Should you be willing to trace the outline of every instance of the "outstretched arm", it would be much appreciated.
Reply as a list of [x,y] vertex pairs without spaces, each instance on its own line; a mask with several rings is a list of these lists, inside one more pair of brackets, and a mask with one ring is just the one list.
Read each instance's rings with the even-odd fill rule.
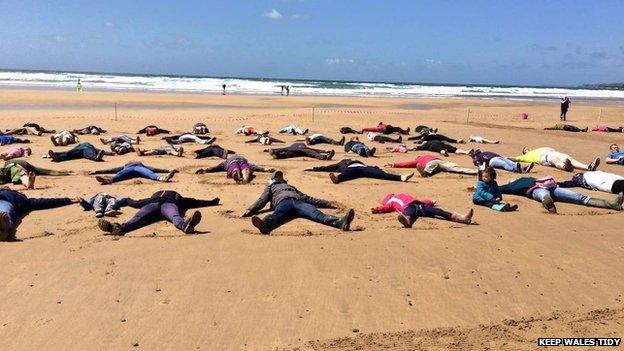
[[29,206],[28,210],[31,211],[50,209],[65,206],[79,201],[79,199],[61,198],[29,198],[28,201]]
[[340,164],[338,163],[334,163],[336,164],[332,164],[324,166],[318,166],[307,169],[306,170],[306,171],[319,172],[335,172],[339,171],[340,167]]
[[224,161],[213,167],[201,168],[194,173],[198,174],[207,173],[212,173],[217,172],[226,171],[226,161]]
[[267,186],[257,201],[253,204],[243,213],[242,217],[245,217],[253,215],[257,213],[269,202],[270,198],[269,199],[270,193],[270,188],[271,187]]

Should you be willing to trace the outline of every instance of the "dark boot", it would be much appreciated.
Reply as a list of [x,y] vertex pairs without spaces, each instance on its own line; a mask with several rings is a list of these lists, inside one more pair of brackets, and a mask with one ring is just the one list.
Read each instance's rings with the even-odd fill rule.
[[189,218],[185,220],[181,229],[186,234],[191,234],[195,233],[195,228],[199,223],[201,220],[202,216],[200,212],[199,211],[195,211]]
[[257,216],[253,216],[251,219],[253,225],[259,230],[261,234],[267,235],[270,234],[270,230],[266,224],[261,218]]

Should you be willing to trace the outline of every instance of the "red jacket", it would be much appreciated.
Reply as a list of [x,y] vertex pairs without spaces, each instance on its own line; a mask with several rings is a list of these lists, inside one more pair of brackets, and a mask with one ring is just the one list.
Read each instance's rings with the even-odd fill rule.
[[435,201],[428,198],[423,197],[419,198],[405,193],[401,193],[397,194],[387,194],[382,200],[382,204],[375,208],[376,212],[381,213],[389,213],[394,211],[398,212],[402,212],[410,204],[415,202],[429,206],[435,206]]
[[392,167],[397,168],[416,168],[421,167],[419,168],[424,169],[429,162],[433,160],[437,160],[440,159],[436,156],[431,154],[425,154],[423,155],[417,156],[413,161],[397,162],[393,163]]

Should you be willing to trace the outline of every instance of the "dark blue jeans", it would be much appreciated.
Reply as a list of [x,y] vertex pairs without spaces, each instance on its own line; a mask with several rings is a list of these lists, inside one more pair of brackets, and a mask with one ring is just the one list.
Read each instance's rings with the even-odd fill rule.
[[395,181],[401,181],[401,177],[398,175],[391,174],[384,171],[378,167],[372,166],[366,166],[364,167],[347,167],[342,173],[337,176],[339,182],[343,182],[359,178],[369,178],[386,180]]
[[73,160],[77,159],[81,159],[83,158],[91,160],[96,160],[99,150],[90,143],[81,143],[76,146],[72,149],[67,151],[55,153],[59,161]]
[[369,157],[371,152],[371,151],[366,145],[362,144],[356,144],[351,147],[351,151],[363,157]]
[[411,218],[415,221],[418,217],[428,217],[447,220],[451,220],[452,214],[439,208],[415,203],[411,203],[403,212],[403,214]]
[[274,209],[273,213],[266,216],[263,220],[268,228],[271,230],[275,229],[288,222],[297,218],[304,218],[315,222],[334,227],[338,227],[340,219],[337,217],[325,214],[320,211],[314,206],[301,200],[295,199],[287,199],[280,202]]

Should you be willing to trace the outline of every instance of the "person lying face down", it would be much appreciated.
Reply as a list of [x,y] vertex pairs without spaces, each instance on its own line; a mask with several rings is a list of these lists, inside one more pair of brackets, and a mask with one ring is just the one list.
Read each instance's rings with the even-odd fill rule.
[[[340,161],[334,164],[323,166],[318,166],[306,169],[304,171],[321,172],[329,172],[329,176],[333,183],[336,184],[360,178],[368,178],[395,181],[407,182],[414,174],[414,173],[399,175],[388,173],[375,166],[369,166],[358,160],[348,158]],[[339,172],[338,176],[331,172]]]
[[209,133],[209,129],[207,125],[204,123],[201,122],[194,124],[191,131],[192,134],[200,135],[204,135]]
[[363,157],[373,157],[376,152],[376,147],[370,148],[366,145],[360,141],[358,137],[352,137],[349,141],[345,143],[344,148],[345,152],[349,153],[350,152],[355,153]]
[[201,144],[211,144],[216,141],[216,137],[203,136],[199,136],[187,133],[183,134],[174,136],[163,137],[162,139],[166,141],[167,143],[172,144],[192,143]]
[[524,167],[519,163],[511,160],[493,152],[486,151],[482,151],[479,149],[474,149],[469,151],[469,155],[472,159],[474,165],[478,167],[485,166],[491,167],[497,169],[502,169],[510,172],[521,173],[529,173],[533,167],[533,163],[530,163],[528,166]]
[[411,228],[418,218],[422,217],[426,217],[456,222],[461,223],[470,224],[474,213],[472,208],[466,214],[462,215],[456,212],[448,212],[440,208],[436,207],[436,201],[423,197],[418,197],[405,193],[391,193],[384,196],[380,205],[371,209],[372,214],[377,214],[395,212],[399,212],[398,221],[406,228]]
[[386,164],[387,167],[400,168],[416,168],[422,177],[429,177],[441,172],[446,172],[471,175],[477,175],[479,170],[459,166],[455,163],[443,161],[433,154],[418,155],[414,160],[394,163]]
[[303,135],[307,134],[308,133],[308,129],[301,128],[295,125],[291,124],[283,128],[279,131],[279,133],[284,134]]
[[6,184],[10,183],[15,184],[22,184],[27,189],[33,189],[35,184],[36,174],[32,172],[30,172],[18,163],[6,163],[0,170],[0,184]]
[[149,149],[142,149],[137,146],[135,149],[137,156],[153,156],[170,155],[178,157],[182,157],[184,153],[184,147],[176,147],[175,145],[167,144],[162,144],[159,148]]
[[[353,209],[348,210],[346,215],[341,218],[325,214],[317,209],[320,208],[337,208],[336,204],[325,200],[314,198],[303,193],[289,183],[285,180],[281,171],[277,171],[272,174],[270,181],[258,200],[247,209],[242,215],[242,217],[252,216],[252,224],[263,234],[268,234],[282,225],[296,218],[304,218],[322,224],[343,230],[348,232],[355,213]],[[263,208],[265,207],[268,202],[273,212],[262,219],[255,215]]]
[[274,172],[275,168],[267,168],[251,164],[244,156],[238,155],[234,155],[227,158],[227,160],[220,163],[216,166],[198,169],[195,173],[200,174],[218,172],[226,172],[226,177],[232,179],[237,183],[250,183],[254,176],[253,172]]
[[30,140],[21,138],[18,138],[11,135],[0,135],[0,146],[5,145],[17,143],[30,143]]
[[160,128],[154,125],[150,125],[138,131],[136,134],[145,134],[148,136],[154,136],[160,134],[168,134],[171,132],[170,131]]
[[15,236],[16,230],[22,218],[32,211],[42,210],[55,208],[75,203],[79,203],[82,199],[78,197],[74,198],[29,198],[23,193],[4,188],[0,188],[0,241],[15,240]]
[[65,130],[49,137],[51,141],[54,146],[65,146],[70,144],[74,144],[79,142],[79,138],[78,137],[75,133]]
[[335,150],[323,150],[311,148],[307,147],[304,143],[293,143],[292,145],[285,147],[279,148],[265,149],[264,151],[269,153],[274,159],[284,159],[300,157],[308,157],[317,159],[322,160],[330,160],[335,154]]
[[620,211],[622,208],[622,203],[624,198],[624,194],[620,193],[615,200],[611,201],[584,195],[559,186],[553,177],[549,176],[537,179],[532,177],[523,177],[512,181],[507,184],[500,186],[499,189],[502,194],[509,194],[529,197],[541,203],[546,210],[551,213],[558,213],[554,202],[563,202],[585,206],[603,208]]
[[363,127],[362,132],[379,132],[384,134],[388,134],[397,133],[405,135],[409,135],[410,129],[411,128],[404,129],[387,124],[382,123],[384,122],[379,122],[377,126],[376,127],[364,128]]
[[542,147],[535,149],[524,147],[522,151],[523,154],[510,159],[517,162],[539,164],[543,166],[548,166],[571,172],[575,169],[578,169],[594,171],[600,163],[600,159],[596,158],[589,164],[585,164],[573,158],[569,155],[559,152],[552,148],[548,147]]
[[96,194],[88,200],[81,199],[80,204],[82,206],[84,211],[95,211],[95,218],[100,218],[104,216],[114,217],[120,214],[120,208],[128,205],[128,198],[122,198],[118,199],[115,197],[106,193],[100,193]]
[[305,141],[307,145],[325,144],[336,145],[344,145],[345,139],[344,135],[340,140],[336,140],[328,137],[321,134],[313,134],[311,135],[306,137]]
[[89,134],[94,135],[98,135],[103,134],[107,132],[106,130],[100,127],[94,125],[90,125],[83,128],[78,129],[74,129],[72,132],[79,135],[87,135]]
[[[170,181],[179,170],[173,169],[161,169],[147,166],[140,162],[132,161],[127,163],[122,167],[113,168],[89,172],[90,175],[109,174],[115,174],[111,177],[103,176],[97,176],[95,177],[98,182],[103,185],[111,184],[135,178],[142,178],[165,183]],[[160,176],[156,173],[166,173],[162,176]]]
[[10,160],[15,158],[28,157],[32,155],[32,149],[28,147],[24,148],[20,147],[11,147],[7,149],[6,149],[1,152],[0,153],[0,160]]
[[105,151],[97,148],[90,143],[80,143],[72,149],[67,151],[57,152],[49,150],[47,156],[54,162],[61,162],[70,160],[83,159],[87,159],[93,161],[99,162],[103,160],[103,156],[106,155],[112,156],[114,153]]
[[601,171],[587,171],[589,172],[578,173],[573,176],[571,180],[560,182],[556,182],[558,186],[563,188],[580,187],[591,190],[617,194],[624,192],[624,176]]
[[218,205],[220,200],[218,197],[210,200],[202,200],[184,197],[175,191],[169,190],[155,192],[151,197],[139,200],[127,199],[127,205],[131,207],[140,209],[129,221],[122,223],[113,223],[101,218],[98,222],[98,227],[107,235],[114,235],[121,236],[148,225],[164,219],[174,224],[175,227],[187,234],[193,234],[202,217],[200,211],[195,211],[191,216],[186,219],[182,216],[186,210],[203,207],[214,206]]

